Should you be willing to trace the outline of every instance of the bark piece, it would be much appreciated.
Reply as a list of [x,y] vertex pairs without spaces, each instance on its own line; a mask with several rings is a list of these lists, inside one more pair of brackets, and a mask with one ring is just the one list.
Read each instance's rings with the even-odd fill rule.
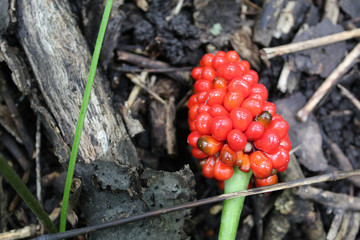
[[9,24],[10,20],[9,11],[8,12],[9,5],[9,1],[7,0],[3,0],[5,1],[0,1],[0,35],[6,30]]
[[306,123],[301,123],[297,121],[295,117],[297,110],[301,108],[305,104],[306,100],[304,96],[300,92],[285,99],[279,100],[275,102],[277,108],[277,112],[282,115],[285,120],[289,123],[289,135],[293,148],[297,146],[301,145],[301,147],[296,153],[299,157],[299,162],[307,168],[312,171],[325,171],[328,167],[328,163],[323,154],[322,145],[322,138],[320,132],[319,127],[315,119],[312,115]]
[[[322,77],[327,77],[339,64],[344,57],[346,50],[346,44],[343,42],[339,42],[333,44],[320,47],[289,55],[289,62],[291,67],[293,71],[302,71],[306,72],[310,74],[318,74]],[[342,32],[343,28],[338,25],[333,25],[329,19],[326,19],[315,26],[314,26],[305,31],[301,31],[293,40],[293,43],[312,39],[336,33]]]
[[262,14],[260,15],[256,21],[254,31],[253,40],[258,43],[262,44],[263,46],[267,47],[269,46],[275,30],[278,18],[281,12],[281,9],[285,6],[286,2],[285,0],[267,0],[265,1],[264,1]]
[[[73,139],[82,99],[91,58],[86,42],[72,17],[69,3],[61,1],[52,1],[48,3],[41,1],[17,1],[19,27],[18,34],[21,43],[27,55],[43,97],[51,111],[67,144],[71,145]],[[79,148],[79,158],[88,163],[96,159],[101,159],[109,161],[118,161],[123,164],[138,165],[139,161],[136,155],[135,149],[126,133],[123,123],[116,118],[108,96],[110,92],[107,81],[97,74],[94,83],[86,116]]]

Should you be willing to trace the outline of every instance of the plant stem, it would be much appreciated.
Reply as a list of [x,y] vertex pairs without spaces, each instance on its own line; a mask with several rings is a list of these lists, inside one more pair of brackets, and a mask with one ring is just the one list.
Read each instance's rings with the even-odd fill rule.
[[94,79],[101,49],[111,9],[113,0],[107,0],[102,19],[97,39],[95,46],[92,60],[89,73],[87,84],[85,90],[82,104],[77,125],[74,139],[70,158],[65,186],[62,204],[61,214],[60,221],[60,232],[65,231],[66,227],[66,219],[68,207],[70,192],[76,159],[78,151],[80,140],[85,118],[87,108]]
[[[222,212],[221,222],[219,234],[219,240],[232,240],[236,238],[236,235],[240,217],[242,210],[245,197],[238,197],[240,198],[229,199],[224,201]],[[246,190],[248,186],[252,173],[252,171],[245,173],[240,171],[238,167],[234,167],[234,171],[233,176],[229,180],[225,181],[225,193],[230,193],[238,191]]]
[[29,190],[16,173],[8,164],[4,158],[0,154],[0,174],[4,176],[4,177],[8,182],[15,190],[23,200],[29,207],[31,210],[44,226],[48,232],[52,233],[56,233],[57,231],[56,227],[50,219],[47,214]]

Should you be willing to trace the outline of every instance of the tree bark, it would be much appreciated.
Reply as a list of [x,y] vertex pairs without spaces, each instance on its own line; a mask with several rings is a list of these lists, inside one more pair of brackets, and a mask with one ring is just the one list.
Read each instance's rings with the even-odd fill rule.
[[[30,1],[22,0],[17,3],[19,30],[18,37],[33,70],[36,82],[46,103],[55,119],[66,143],[71,146],[73,140],[87,78],[91,61],[91,55],[86,42],[78,27],[77,23],[72,16],[69,4],[65,1]],[[123,125],[111,104],[108,84],[100,74],[96,75],[86,116],[78,154],[79,159],[87,163],[99,159],[106,161],[113,161],[131,166],[137,166],[139,162],[135,149],[129,138]]]

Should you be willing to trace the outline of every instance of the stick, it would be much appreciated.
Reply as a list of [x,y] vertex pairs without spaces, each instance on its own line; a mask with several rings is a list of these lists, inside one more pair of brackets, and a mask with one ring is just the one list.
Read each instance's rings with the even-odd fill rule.
[[41,129],[40,121],[40,117],[38,114],[36,121],[36,134],[35,139],[36,137],[35,150],[35,155],[36,173],[36,195],[38,200],[40,204],[42,204],[42,200],[41,189],[42,189],[41,182],[41,174],[40,155],[41,138],[40,127]]
[[300,109],[297,113],[297,117],[300,121],[305,122],[308,118],[309,115],[314,109],[320,101],[324,96],[330,89],[339,79],[342,75],[346,73],[349,69],[355,62],[355,61],[360,55],[360,43],[358,43],[354,48],[345,58],[338,66],[326,79],[312,96],[302,109]]
[[124,218],[93,226],[90,226],[59,233],[55,234],[49,234],[41,236],[34,240],[54,240],[73,237],[82,234],[86,234],[118,226],[156,216],[180,210],[196,207],[203,205],[222,201],[228,199],[253,195],[296,187],[301,186],[322,182],[329,181],[334,181],[354,176],[360,175],[360,170],[356,170],[354,171],[338,171],[314,177],[292,181],[284,183],[275,184],[275,185],[258,188],[221,195],[200,200],[179,205],[174,206],[169,208],[156,210],[137,215]]
[[326,36],[305,41],[301,42],[293,43],[275,47],[269,48],[263,48],[260,52],[260,57],[263,59],[268,60],[274,57],[288,54],[309,49],[338,42],[346,40],[353,38],[360,37],[360,28],[351,30]]
[[360,111],[360,101],[348,90],[340,84],[337,84],[337,86],[341,91],[342,95],[346,97],[353,103],[356,108]]

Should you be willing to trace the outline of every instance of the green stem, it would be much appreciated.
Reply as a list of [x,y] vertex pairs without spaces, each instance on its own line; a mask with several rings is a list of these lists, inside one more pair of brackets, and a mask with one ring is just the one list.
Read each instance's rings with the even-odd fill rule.
[[[236,238],[236,235],[240,217],[245,197],[240,197],[238,198],[230,199],[224,201],[223,205],[221,221],[220,229],[219,234],[219,240],[232,240]],[[240,171],[238,167],[234,167],[234,171],[233,175],[229,180],[225,181],[225,193],[229,193],[248,189],[247,188],[253,171],[246,173]]]
[[56,227],[50,219],[47,214],[29,190],[16,173],[8,164],[4,158],[0,154],[0,174],[4,176],[4,177],[10,184],[29,207],[31,210],[44,226],[48,232],[52,233],[56,233],[57,231]]
[[101,49],[111,9],[113,0],[108,0],[105,7],[97,39],[95,46],[92,60],[89,73],[87,84],[85,90],[82,104],[79,116],[74,139],[68,169],[63,198],[62,205],[60,221],[60,232],[64,232],[66,228],[66,219],[68,207],[70,192],[76,160],[82,131],[84,123],[87,108],[94,79]]

